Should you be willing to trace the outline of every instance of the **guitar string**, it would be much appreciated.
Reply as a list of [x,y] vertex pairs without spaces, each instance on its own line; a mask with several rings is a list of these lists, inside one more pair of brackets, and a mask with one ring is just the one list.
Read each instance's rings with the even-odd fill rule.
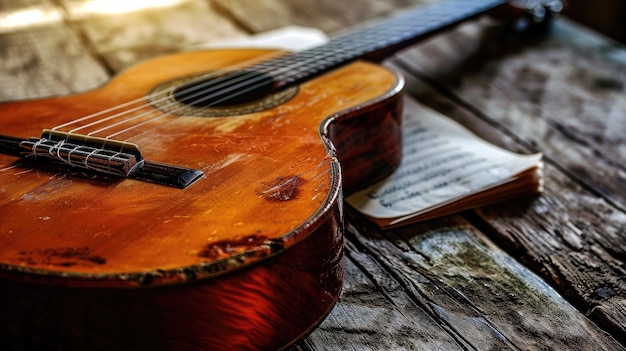
[[[59,125],[51,129],[51,130],[55,131],[66,128],[78,123],[93,119],[138,103],[145,102],[146,95],[142,97],[102,110],[96,112]],[[220,72],[227,72],[230,70],[240,69],[257,64],[268,59],[279,57],[285,55],[282,53],[278,53],[274,52],[269,54],[258,57],[222,68],[217,72],[213,72],[202,75],[188,81],[186,84],[192,84],[195,82],[200,82]],[[156,103],[165,101],[169,98],[169,94],[178,88],[178,86],[174,86],[155,94],[151,97],[162,97],[152,101]],[[128,110],[123,110],[114,116],[109,116],[108,120],[119,117],[126,113],[136,111],[151,106],[145,103]],[[82,128],[82,126],[70,130],[71,133]],[[185,91],[180,92],[184,93]]]
[[[194,105],[199,104],[208,100],[221,90],[225,89],[230,90],[237,89],[241,84],[232,86],[233,82],[229,80],[222,82],[218,79],[194,86],[192,79],[190,88],[180,91],[181,95],[199,88],[203,89],[184,99],[199,97],[187,104]],[[97,125],[129,114],[131,117],[112,124],[86,134],[91,136],[140,118],[144,117],[159,110],[153,110],[135,115],[130,115],[129,112],[140,110],[151,105],[145,103],[127,111],[123,111],[91,123],[72,129],[70,133]],[[254,85],[255,83],[263,81],[264,77],[262,74],[251,74],[255,77],[251,79],[235,79],[235,85],[239,80],[244,86],[248,83],[248,87],[226,97],[215,101],[214,104],[220,103],[226,98],[242,95],[262,85],[261,83]],[[65,128],[70,125],[77,123],[108,113],[144,100],[145,96],[134,100],[88,116],[83,117],[71,122],[55,127],[55,129]],[[159,119],[176,113],[186,107],[182,106],[171,112],[164,112],[146,120],[138,124],[109,135],[107,139],[127,132],[133,129]],[[278,74],[304,66],[310,62],[306,62],[305,64],[301,63],[292,64],[277,70],[273,70],[272,73]],[[177,87],[174,86],[160,93],[163,97],[156,101],[167,101],[171,92],[175,91]],[[245,67],[243,65],[237,64],[230,67],[223,68],[222,71],[228,72],[229,69]],[[211,73],[194,79],[197,83],[216,73]],[[264,57],[249,60],[252,64],[260,62],[267,61]],[[170,107],[177,104],[175,100],[162,107]],[[190,84],[189,81],[184,84]]]
[[[156,115],[129,127],[106,136],[105,139],[111,139],[118,135],[123,134],[147,124],[172,115],[182,111],[189,105],[198,105],[212,98],[217,94],[230,92],[234,90],[234,92],[225,97],[213,101],[213,104],[218,104],[228,99],[246,94],[264,85],[265,77],[261,74],[253,72],[239,78],[210,84],[204,89],[185,97],[186,102],[178,102],[174,100],[160,107],[161,109],[172,108],[168,112],[160,110],[152,110],[130,116],[130,117],[90,132],[86,135],[91,136],[133,121],[156,113]],[[197,89],[197,87],[192,87],[181,92],[183,93]],[[136,108],[139,110],[145,108],[149,104],[145,104]],[[169,95],[161,99],[163,102],[169,100]],[[286,69],[275,70],[277,73]],[[99,124],[98,121],[89,125]],[[173,90],[177,89],[174,86]],[[190,101],[188,99],[195,99]]]
[[[212,99],[217,95],[232,92],[228,95],[213,101],[213,104],[218,104],[234,97],[238,97],[246,94],[265,84],[266,80],[266,76],[259,72],[251,72],[243,76],[233,79],[227,76],[223,82],[218,79],[193,87],[183,91],[184,92],[200,87],[204,89],[185,97],[187,103],[191,105],[197,105]],[[279,76],[290,71],[301,71],[316,60],[314,58],[308,57],[308,58],[278,69],[274,68],[270,71],[274,75]],[[107,129],[112,128],[125,123],[132,119],[138,119],[155,111],[150,111],[143,114],[132,117],[128,120],[124,120],[112,125],[96,130],[92,134],[100,133]],[[139,126],[166,116],[169,114],[165,113],[156,116],[138,125]],[[111,135],[106,138],[113,137],[124,132],[128,132],[132,127]],[[180,111],[186,107],[182,106],[169,113],[175,113]],[[170,107],[178,104],[172,100],[168,105],[162,107]],[[280,56],[276,58],[285,57],[286,56]],[[196,100],[188,101],[193,98]]]
[[[226,93],[231,90],[237,90],[234,94],[229,95],[228,98],[235,97],[252,91],[264,84],[251,85],[244,89],[239,89],[242,85],[244,88],[247,84],[254,83],[261,80],[261,78],[257,79],[254,77],[259,77],[259,74],[252,72],[245,75],[253,78],[242,77],[232,80],[226,80],[223,84],[212,87],[212,90],[208,89],[196,92],[188,96],[185,96],[184,100],[179,103],[172,101],[160,107],[162,109],[177,106],[169,112],[161,111],[162,113],[151,118],[136,125],[136,128],[160,118],[162,118],[180,112],[186,108],[185,104],[193,105],[197,105],[211,99],[215,93]],[[129,118],[104,127],[91,132],[86,135],[93,135],[118,126],[154,113],[160,110],[152,110],[136,115],[134,115]],[[130,127],[121,131],[111,134],[106,137],[108,139],[129,131],[134,127]],[[223,99],[214,101],[214,105],[223,101]],[[183,92],[195,89],[194,87],[181,91]],[[168,100],[168,96],[162,100]],[[187,101],[192,98],[196,100]]]
[[[137,111],[149,106],[149,104],[145,104],[136,106],[130,110],[126,110],[121,112],[79,127],[71,130],[70,132],[76,132],[81,129],[88,128],[106,121],[115,119],[131,112]],[[179,86],[174,86],[156,95],[152,95],[152,97],[160,95],[164,95],[164,97],[152,101],[153,104],[159,103],[170,100],[169,93],[175,91]],[[107,127],[114,127],[118,125],[134,119],[140,118],[156,111],[149,111],[137,115],[133,115],[128,119],[116,123]],[[185,96],[186,99],[194,98],[205,94],[206,90],[197,92],[191,95]],[[194,86],[179,92],[180,94],[184,94],[198,88],[198,84]],[[177,101],[172,101],[159,107],[163,108],[167,108],[177,104]],[[243,79],[246,77],[240,77],[239,79],[226,81],[223,86],[227,86],[227,84],[238,83],[236,82]],[[96,134],[108,128],[105,127],[87,134],[88,135]],[[223,72],[228,72],[233,68],[225,68]],[[199,103],[195,101],[190,101],[191,105]],[[189,81],[184,84],[193,84],[193,81]],[[202,81],[204,78],[200,76],[199,80]],[[146,98],[140,98],[141,102]],[[219,75],[221,72],[214,72]],[[212,75],[210,74],[206,76]],[[177,110],[173,112],[179,111]]]
[[[243,86],[248,85],[246,89],[239,90],[228,96],[212,102],[217,105],[227,99],[245,94],[263,85],[264,76],[252,73],[254,77],[250,79],[241,78],[222,82],[218,79],[211,80],[202,84],[194,85],[195,82],[202,82],[217,72],[208,73],[184,83],[192,86],[180,92],[182,94],[198,89],[204,89],[184,98],[198,98],[186,104],[192,105],[199,104],[208,100],[216,93],[225,88],[232,90],[240,86],[227,87],[231,84],[241,82]],[[130,115],[131,112],[138,111],[151,105],[145,103],[134,107],[81,126],[71,129],[68,133],[74,133],[80,130],[87,128],[128,115],[128,118],[87,133],[90,136],[146,116],[157,111],[153,110],[136,115]],[[145,97],[136,99],[57,126],[51,130],[57,130],[92,119],[137,103],[144,101]],[[248,67],[263,62],[269,62],[268,58],[274,59],[287,56],[282,53],[272,53],[245,62],[220,69],[225,72]],[[270,72],[277,75],[293,70],[300,70],[315,61],[316,57],[307,57],[305,60],[291,64],[279,69],[274,69]],[[160,114],[140,123],[137,127],[181,111],[186,106],[182,106],[172,111]],[[154,96],[163,96],[153,101],[154,104],[169,100],[169,94],[179,88],[175,86],[165,90]],[[130,131],[134,127],[130,127],[118,132],[108,135],[107,139],[112,138],[117,135]],[[177,101],[171,101],[160,108],[167,108],[177,105]]]
[[[164,112],[152,118],[148,119],[130,127],[111,134],[106,137],[106,139],[114,138],[115,136],[123,134],[128,132],[135,128],[137,128],[161,118],[163,118],[182,110],[186,107],[180,105],[175,111],[167,113],[168,112]],[[252,86],[245,89],[239,90],[233,95],[241,95],[253,90],[256,89],[256,86]],[[202,102],[203,98],[202,98],[192,102],[192,104]],[[102,129],[95,132],[97,133],[109,128],[115,127],[115,125],[106,128],[102,128]],[[122,124],[126,122],[125,120],[117,125]],[[216,103],[222,102],[219,99]],[[133,119],[133,117],[129,119]]]
[[[75,133],[82,129],[93,127],[104,122],[116,119],[125,115],[129,115],[130,117],[87,133],[84,135],[91,136],[100,133],[107,129],[113,128],[133,120],[139,119],[145,116],[155,113],[160,110],[152,110],[136,114],[130,115],[129,112],[139,111],[151,105],[148,104],[141,104],[129,110],[126,110],[82,126],[72,129],[69,133]],[[170,88],[161,95],[165,94],[166,96],[159,99],[153,100],[153,103],[158,103],[170,100],[168,94],[172,91],[174,91],[178,88],[175,86]],[[179,104],[175,101],[171,101],[164,105],[160,106],[160,108],[168,108]],[[185,97],[185,99],[194,98],[205,93],[201,91]],[[180,107],[170,112],[172,114],[178,112],[185,107]],[[195,88],[189,88],[180,92],[184,93],[194,89]],[[200,101],[193,100],[191,104],[196,104]],[[105,138],[111,138],[116,135],[112,134]],[[233,83],[231,81],[227,83]],[[145,97],[141,99],[144,100]]]
[[[211,89],[201,90],[184,98],[187,99],[199,97],[196,99],[185,103],[192,105],[201,103],[212,98],[217,94],[225,91],[236,90],[235,92],[213,102],[214,104],[218,104],[228,99],[248,93],[265,84],[266,78],[262,73],[256,72],[251,72],[235,79],[228,79],[221,85],[214,83],[221,81],[217,79],[198,85],[182,91],[182,93],[204,86]],[[170,103],[160,107],[163,108],[170,107],[174,105],[181,106],[169,112],[163,112],[130,127],[108,135],[103,139],[110,139],[118,135],[126,133],[134,129],[168,116],[174,115],[185,108],[185,106],[174,101],[170,101]],[[152,110],[140,114],[132,115],[131,117],[92,131],[86,134],[89,137],[104,131],[157,112],[159,110]],[[316,59],[309,57],[309,58],[279,69],[273,68],[270,73],[279,75],[292,70],[301,72],[303,68],[312,63]],[[91,127],[106,121],[115,119],[128,113],[128,111],[123,111],[118,113],[71,130],[70,133],[86,128]],[[261,62],[269,62],[264,56],[256,60],[252,60],[248,66]],[[144,104],[135,107],[129,111],[138,111],[150,105]],[[216,71],[207,75],[196,78],[201,81],[208,76],[215,75]],[[279,55],[268,55],[268,57],[276,58],[287,57],[280,53]],[[167,95],[172,89],[174,90],[178,87],[174,87],[162,94]],[[159,101],[165,101],[169,100],[169,96],[166,96]],[[222,71],[230,72],[231,68],[227,68]],[[126,139],[125,141],[136,136],[136,134]],[[142,134],[150,130],[142,131]]]
[[[275,68],[269,66],[271,72],[252,72],[240,77],[233,79],[226,76],[224,81],[216,79],[194,86],[182,91],[181,93],[189,92],[199,87],[205,88],[185,97],[186,100],[197,98],[194,100],[185,102],[186,104],[193,105],[200,104],[215,97],[216,94],[226,92],[235,91],[228,95],[213,101],[213,104],[218,104],[226,100],[243,95],[265,84],[267,77],[262,73],[271,73],[271,75],[280,76],[291,71],[303,72],[310,64],[315,62],[318,57],[306,57],[300,61],[290,62],[287,66],[280,68]],[[181,106],[170,112],[164,112],[138,124],[137,127],[167,116],[174,114],[187,107],[174,101],[171,101],[160,108],[165,108],[179,105]],[[132,120],[141,118],[157,111],[152,110],[138,115],[134,115],[129,118],[88,133],[88,135],[96,134],[128,122]],[[99,124],[105,121],[114,119],[124,115],[126,111],[122,112],[77,128],[73,129],[72,132]],[[133,128],[133,126],[105,137],[110,138],[129,131]],[[159,101],[166,101],[170,98],[167,94],[178,87],[174,87],[163,93],[167,95]],[[269,61],[263,57],[251,63],[256,64]],[[132,110],[140,110],[149,105],[145,104],[136,107]],[[198,78],[197,81],[202,81],[208,76],[216,74],[211,72],[211,74]],[[281,58],[289,56],[289,55],[272,56],[272,58]],[[228,72],[229,69],[223,69]]]
[[[185,104],[196,105],[211,99],[217,94],[235,90],[232,94],[213,101],[213,104],[218,104],[228,99],[243,95],[264,85],[266,81],[266,76],[257,72],[252,72],[235,79],[227,79],[223,82],[218,79],[212,80],[206,83],[190,87],[180,92],[183,93],[195,90],[198,86],[206,88],[184,98],[186,99],[195,98],[195,100],[185,102]],[[121,134],[128,132],[133,129],[168,116],[174,115],[187,107],[175,101],[171,101],[160,108],[166,108],[178,105],[179,107],[169,112],[162,111],[162,113],[123,130],[108,135],[104,139],[109,139]],[[92,136],[108,129],[114,128],[130,121],[142,118],[160,110],[151,110],[143,113],[132,115],[128,118],[92,131],[85,135]],[[308,66],[314,59],[309,59],[281,68],[272,70],[271,73],[278,75],[293,70],[297,70]],[[82,126],[72,129],[70,133],[76,132],[82,129],[91,127],[104,122],[115,119],[128,113],[128,111],[124,111],[107,117]],[[162,93],[164,97],[156,101],[165,101],[169,100],[169,93],[177,89],[175,86]],[[251,64],[244,67],[249,67],[260,62],[268,62],[264,57],[257,60],[252,60]],[[137,111],[150,106],[149,104],[143,104],[135,107],[129,111]],[[214,72],[196,79],[196,81],[202,81],[211,76],[217,74]],[[228,72],[237,66],[223,69],[224,72]],[[284,57],[284,55],[272,57],[277,58]],[[143,101],[142,97],[134,101]],[[84,120],[92,117],[89,116],[82,119]],[[69,123],[60,127],[70,125]],[[190,83],[186,81],[185,85]]]

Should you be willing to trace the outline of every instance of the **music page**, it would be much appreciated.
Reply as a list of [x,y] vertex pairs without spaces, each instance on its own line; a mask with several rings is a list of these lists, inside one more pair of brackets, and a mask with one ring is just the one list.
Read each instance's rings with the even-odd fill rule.
[[[517,177],[530,171],[532,181],[536,182],[540,181],[541,161],[542,154],[523,155],[512,153],[484,141],[454,121],[419,104],[410,98],[405,98],[403,136],[403,157],[399,168],[388,178],[347,198],[349,204],[366,215],[375,219],[392,219],[386,224],[393,225],[486,190],[490,188],[515,181]],[[540,192],[540,185],[534,184],[533,189]],[[500,197],[507,194],[503,192]]]

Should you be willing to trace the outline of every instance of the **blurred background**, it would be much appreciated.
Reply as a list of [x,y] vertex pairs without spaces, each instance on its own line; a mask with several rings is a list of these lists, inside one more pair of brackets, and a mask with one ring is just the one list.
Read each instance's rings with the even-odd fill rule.
[[[314,27],[329,35],[361,23],[410,7],[433,4],[444,0],[352,0],[348,1],[326,0],[0,0],[0,100],[9,100],[28,97],[32,98],[83,91],[101,85],[126,67],[144,59],[195,47],[204,43],[229,42],[263,32],[291,25]],[[564,15],[615,40],[626,43],[626,0],[561,0],[566,2]]]
[[626,42],[626,1],[622,0],[567,0],[567,6],[565,11],[565,15],[575,20],[609,36],[623,43]]

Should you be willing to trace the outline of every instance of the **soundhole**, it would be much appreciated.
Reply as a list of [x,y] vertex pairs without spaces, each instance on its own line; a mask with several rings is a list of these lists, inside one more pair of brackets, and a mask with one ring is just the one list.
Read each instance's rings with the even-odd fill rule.
[[298,93],[298,87],[296,86],[273,92],[274,81],[271,76],[263,73],[247,71],[236,71],[226,73],[220,72],[186,77],[172,80],[157,86],[148,94],[148,102],[155,107],[168,113],[180,116],[217,117],[234,116],[258,112],[272,108],[290,100]]

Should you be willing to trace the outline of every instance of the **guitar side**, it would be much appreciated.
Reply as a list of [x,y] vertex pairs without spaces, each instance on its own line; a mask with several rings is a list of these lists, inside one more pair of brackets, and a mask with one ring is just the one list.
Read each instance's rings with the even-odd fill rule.
[[[0,253],[2,310],[6,316],[0,339],[13,349],[27,333],[39,334],[30,345],[44,346],[47,339],[63,347],[77,347],[93,337],[103,337],[111,348],[127,348],[126,342],[150,345],[157,349],[225,349],[262,349],[284,347],[318,323],[330,310],[340,293],[342,277],[342,182],[348,192],[383,177],[400,161],[400,121],[402,80],[396,74],[374,65],[358,62],[319,77],[299,87],[297,94],[279,105],[262,111],[224,117],[184,115],[167,117],[166,123],[149,127],[131,138],[141,149],[147,159],[202,170],[204,177],[185,189],[175,189],[131,179],[90,178],[80,172],[41,168],[6,155],[0,156]],[[124,101],[150,96],[156,85],[209,70],[217,70],[272,53],[260,50],[235,50],[184,53],[160,58],[136,66],[98,90],[74,96],[0,104],[1,133],[24,137],[37,136],[42,130]],[[76,302],[91,309],[67,313]],[[122,329],[115,325],[123,315],[129,320]],[[160,110],[149,103],[144,110]],[[78,338],[74,330],[85,332]]]

